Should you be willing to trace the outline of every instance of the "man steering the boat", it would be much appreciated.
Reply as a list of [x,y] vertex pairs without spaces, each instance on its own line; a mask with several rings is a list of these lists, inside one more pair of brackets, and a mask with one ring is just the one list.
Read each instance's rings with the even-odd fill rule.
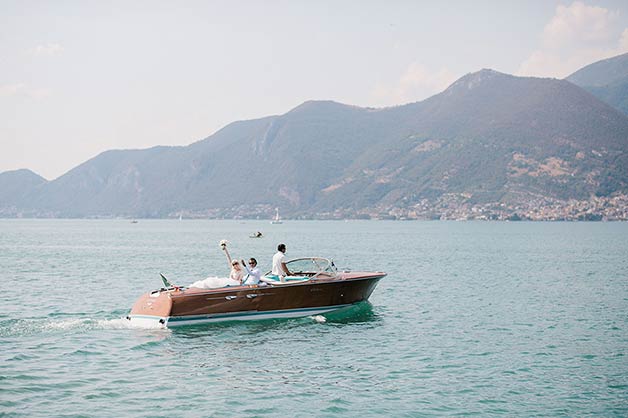
[[292,275],[286,265],[286,256],[285,258],[286,247],[284,243],[280,243],[277,248],[277,253],[273,256],[272,261],[272,267],[271,274],[278,276],[281,282],[285,282],[285,277]]

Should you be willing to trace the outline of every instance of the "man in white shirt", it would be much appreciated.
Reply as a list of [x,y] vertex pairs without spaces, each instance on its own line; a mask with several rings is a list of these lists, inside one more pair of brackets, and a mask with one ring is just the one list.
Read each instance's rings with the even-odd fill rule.
[[248,275],[242,284],[249,285],[258,285],[260,281],[261,275],[261,271],[257,265],[257,262],[255,258],[249,258],[249,266],[248,268],[244,260],[241,260],[242,264],[246,270]]
[[285,262],[286,258],[285,259],[286,245],[282,243],[277,246],[278,252],[273,256],[272,263],[272,269],[271,273],[279,277],[281,282],[285,282],[285,276],[290,276],[291,274],[288,269]]

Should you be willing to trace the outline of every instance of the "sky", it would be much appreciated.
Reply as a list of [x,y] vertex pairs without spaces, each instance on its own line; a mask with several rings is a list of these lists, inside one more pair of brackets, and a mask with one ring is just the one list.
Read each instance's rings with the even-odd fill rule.
[[587,64],[628,51],[628,1],[598,1],[342,1],[261,1],[62,1],[0,0],[0,172],[27,167],[51,181],[105,150],[146,148],[158,145],[186,145],[205,138],[231,122],[285,113],[307,100],[331,100],[363,107],[386,107],[422,100],[439,92],[463,75],[486,68],[517,75],[563,78]]

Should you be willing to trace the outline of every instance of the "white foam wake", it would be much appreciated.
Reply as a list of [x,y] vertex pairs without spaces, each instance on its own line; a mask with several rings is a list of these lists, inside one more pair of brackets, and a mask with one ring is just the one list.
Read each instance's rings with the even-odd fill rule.
[[101,320],[97,321],[98,328],[103,329],[165,329],[159,323],[155,321],[147,322],[143,322],[139,323],[127,320],[126,318],[117,318],[119,319]]

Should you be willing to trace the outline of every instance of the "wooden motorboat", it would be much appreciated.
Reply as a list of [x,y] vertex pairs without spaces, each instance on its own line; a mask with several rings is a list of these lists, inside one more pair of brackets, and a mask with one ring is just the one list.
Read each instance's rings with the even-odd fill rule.
[[243,285],[209,289],[191,288],[171,286],[152,291],[141,296],[136,302],[127,318],[134,325],[150,327],[167,327],[223,321],[281,318],[290,318],[322,314],[346,307],[367,300],[379,282],[387,274],[382,272],[338,272],[331,260],[315,257],[293,259],[285,263],[293,274],[281,282],[277,276],[266,275],[262,279],[264,283],[252,286]]

